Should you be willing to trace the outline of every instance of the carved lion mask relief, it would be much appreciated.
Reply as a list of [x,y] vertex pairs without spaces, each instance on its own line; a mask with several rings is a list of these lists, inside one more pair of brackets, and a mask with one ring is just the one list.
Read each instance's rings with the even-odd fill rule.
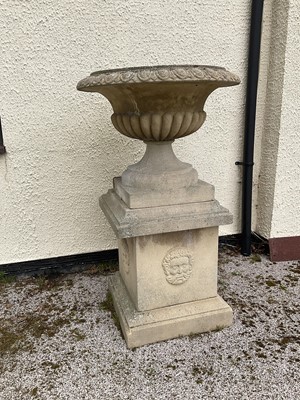
[[188,280],[192,272],[192,268],[193,260],[192,256],[187,249],[183,248],[174,248],[169,251],[164,258],[162,264],[163,269],[167,280],[170,284],[177,285],[184,283]]

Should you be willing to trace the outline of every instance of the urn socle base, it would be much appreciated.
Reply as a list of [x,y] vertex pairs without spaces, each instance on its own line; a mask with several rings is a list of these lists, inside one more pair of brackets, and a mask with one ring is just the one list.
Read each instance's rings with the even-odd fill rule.
[[147,311],[137,311],[133,304],[120,275],[117,273],[110,278],[109,289],[112,295],[114,304],[128,348],[133,348],[156,342],[187,335],[207,332],[224,328],[232,324],[233,315],[232,310],[228,304],[218,295],[206,299],[174,305],[172,306],[154,309]]
[[196,184],[186,187],[174,189],[170,189],[158,192],[157,190],[141,189],[123,185],[120,177],[115,177],[113,183],[114,189],[116,193],[128,207],[132,209],[137,208],[143,208],[181,204],[196,203],[200,201],[209,201],[214,200],[214,186],[199,179]]

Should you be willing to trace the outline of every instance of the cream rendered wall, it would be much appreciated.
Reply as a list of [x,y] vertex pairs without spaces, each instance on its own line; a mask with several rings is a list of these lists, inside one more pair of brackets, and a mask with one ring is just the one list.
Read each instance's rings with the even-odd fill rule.
[[300,108],[300,26],[299,22],[300,8],[300,3],[296,0],[290,0],[290,4],[288,16],[287,42],[285,54],[285,62],[283,86],[280,131],[278,150],[274,196],[274,201],[272,221],[270,235],[271,238],[294,236],[300,236],[300,118],[299,114]]
[[[300,97],[300,83],[299,70],[300,50],[300,29],[299,24],[300,4],[294,0],[283,2],[273,2],[272,11],[272,19],[266,93],[263,124],[258,129],[262,136],[261,149],[261,158],[259,176],[259,185],[257,201],[258,209],[256,231],[266,238],[296,236],[300,235],[300,125],[299,121]],[[264,87],[263,79],[260,84],[261,93]]]
[[80,93],[76,91],[76,83],[94,70],[143,65],[192,63],[224,66],[239,75],[243,82],[240,86],[217,90],[206,103],[207,120],[199,133],[177,141],[175,151],[182,160],[192,162],[199,172],[200,177],[215,185],[217,198],[234,213],[234,225],[222,228],[221,234],[237,233],[240,229],[240,169],[233,164],[241,157],[245,83],[250,5],[246,0],[224,2],[171,0],[160,1],[80,0],[51,1],[47,0],[0,0],[0,40],[1,46],[0,69],[0,110],[7,154],[0,157],[0,264],[102,250],[116,247],[115,238],[98,206],[98,197],[111,187],[113,177],[121,174],[127,165],[140,159],[144,151],[143,144],[126,138],[115,132],[110,122],[111,109],[106,99],[97,94]]
[[273,2],[269,2],[271,10],[269,14],[270,24],[270,34],[264,29],[262,39],[261,64],[259,82],[259,91],[257,112],[258,116],[256,127],[256,142],[255,150],[257,157],[255,157],[256,164],[255,169],[258,173],[257,210],[257,220],[254,229],[264,237],[269,238],[270,234],[273,209],[277,159],[282,99],[282,92],[285,58],[285,49],[286,45],[288,12],[289,4],[286,2]]
[[271,33],[272,31],[272,0],[268,1],[264,1],[262,25],[261,47],[260,58],[259,74],[257,98],[256,116],[255,137],[254,165],[253,172],[253,191],[252,196],[253,200],[252,205],[252,230],[257,232],[258,214],[261,210],[258,203],[259,188],[261,173],[261,166],[265,157],[265,148],[263,152],[262,142],[264,138],[265,126],[265,120],[267,113],[268,104],[266,101],[268,90],[268,85],[269,63],[271,50],[270,43],[272,39]]

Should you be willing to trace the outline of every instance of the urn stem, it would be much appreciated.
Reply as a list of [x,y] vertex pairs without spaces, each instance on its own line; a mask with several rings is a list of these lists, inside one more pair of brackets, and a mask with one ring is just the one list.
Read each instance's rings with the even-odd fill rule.
[[122,175],[122,184],[127,187],[131,187],[159,191],[172,190],[191,186],[197,184],[198,180],[198,175],[196,170],[190,164],[180,161],[176,156],[173,150],[172,145],[173,141],[164,141],[160,142],[145,142],[147,147],[144,155],[140,161],[135,164],[129,166]]

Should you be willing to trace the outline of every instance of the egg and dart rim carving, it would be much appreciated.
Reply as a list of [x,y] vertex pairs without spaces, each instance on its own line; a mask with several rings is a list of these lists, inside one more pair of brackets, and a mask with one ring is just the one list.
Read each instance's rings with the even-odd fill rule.
[[84,90],[94,86],[111,85],[147,82],[155,82],[196,81],[208,81],[225,82],[229,85],[236,85],[240,83],[239,77],[223,68],[219,67],[202,65],[176,65],[172,66],[136,67],[98,71],[83,79],[78,84],[76,89],[85,91]]

